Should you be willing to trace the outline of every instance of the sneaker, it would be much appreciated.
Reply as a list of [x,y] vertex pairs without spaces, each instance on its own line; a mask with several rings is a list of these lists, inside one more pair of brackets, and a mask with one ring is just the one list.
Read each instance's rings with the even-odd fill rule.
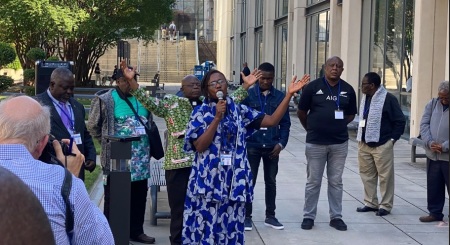
[[285,228],[284,227],[274,216],[268,216],[267,218],[266,216],[265,223],[263,223],[267,226],[272,227],[274,229],[280,230]]
[[252,219],[250,217],[246,217],[244,221],[245,232],[246,231],[251,231],[252,229]]
[[301,228],[305,230],[309,230],[312,229],[313,225],[314,227],[314,220],[309,218],[304,218],[302,224],[301,223]]
[[347,226],[342,219],[338,218],[334,218],[336,219],[332,219],[329,224],[332,228],[333,227],[338,230],[342,231],[346,231],[347,230]]

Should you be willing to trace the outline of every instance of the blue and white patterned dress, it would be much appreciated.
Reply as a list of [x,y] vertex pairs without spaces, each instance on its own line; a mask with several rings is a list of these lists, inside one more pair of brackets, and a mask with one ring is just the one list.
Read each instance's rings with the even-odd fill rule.
[[[252,202],[253,196],[252,175],[246,155],[245,138],[251,135],[255,130],[251,127],[247,127],[251,122],[265,115],[244,105],[236,104],[229,98],[227,98],[227,107],[228,113],[222,120],[208,149],[201,153],[195,151],[193,143],[204,133],[213,120],[216,112],[216,102],[209,102],[206,98],[202,105],[194,109],[187,130],[185,141],[184,150],[188,152],[195,152],[195,156],[189,180],[184,212],[183,239],[183,244],[244,244],[244,234],[245,202]],[[221,166],[220,161],[220,150],[225,148],[230,149],[232,156],[232,162],[230,166]]]

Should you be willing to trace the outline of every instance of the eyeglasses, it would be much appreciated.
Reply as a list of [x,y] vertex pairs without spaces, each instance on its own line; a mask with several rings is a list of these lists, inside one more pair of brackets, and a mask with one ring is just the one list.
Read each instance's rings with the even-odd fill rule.
[[361,83],[362,86],[367,85],[373,84],[371,83]]
[[195,87],[199,87],[202,85],[199,83],[194,83],[190,84],[187,84],[182,86],[190,87],[191,88],[197,86]]
[[218,83],[220,85],[221,85],[225,83],[225,81],[223,80],[218,80],[216,81],[212,81],[208,86],[212,87],[216,87]]

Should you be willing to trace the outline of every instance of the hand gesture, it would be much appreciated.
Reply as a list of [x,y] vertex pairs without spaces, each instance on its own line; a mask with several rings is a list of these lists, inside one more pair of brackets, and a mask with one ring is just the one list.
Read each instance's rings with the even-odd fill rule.
[[297,80],[297,76],[294,76],[291,81],[288,88],[288,93],[291,97],[293,95],[300,90],[308,83],[310,79],[310,75],[309,74],[305,74],[300,80],[296,81]]
[[257,80],[261,77],[261,71],[254,69],[248,76],[244,76],[246,75],[242,72],[240,73],[242,78],[244,82],[243,86],[246,90],[254,84],[255,84]]
[[129,84],[131,89],[134,90],[135,90],[140,87],[139,86],[137,82],[134,78],[136,74],[139,74],[136,72],[136,68],[130,67],[128,67],[127,62],[125,59],[121,61],[120,66],[121,69],[123,73],[124,77]]
[[431,145],[431,147],[430,147],[433,152],[442,153],[442,145],[438,143],[434,142],[432,142]]

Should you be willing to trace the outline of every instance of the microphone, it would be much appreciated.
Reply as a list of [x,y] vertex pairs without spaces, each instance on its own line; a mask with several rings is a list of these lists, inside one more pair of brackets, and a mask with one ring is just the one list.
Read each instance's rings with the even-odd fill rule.
[[222,91],[217,91],[216,95],[219,100],[223,100],[224,98],[223,97],[224,95]]
[[[224,96],[223,92],[222,91],[218,91],[217,90],[216,95],[219,101],[220,100],[224,100],[223,96]],[[222,120],[224,118],[224,114],[222,111]]]

